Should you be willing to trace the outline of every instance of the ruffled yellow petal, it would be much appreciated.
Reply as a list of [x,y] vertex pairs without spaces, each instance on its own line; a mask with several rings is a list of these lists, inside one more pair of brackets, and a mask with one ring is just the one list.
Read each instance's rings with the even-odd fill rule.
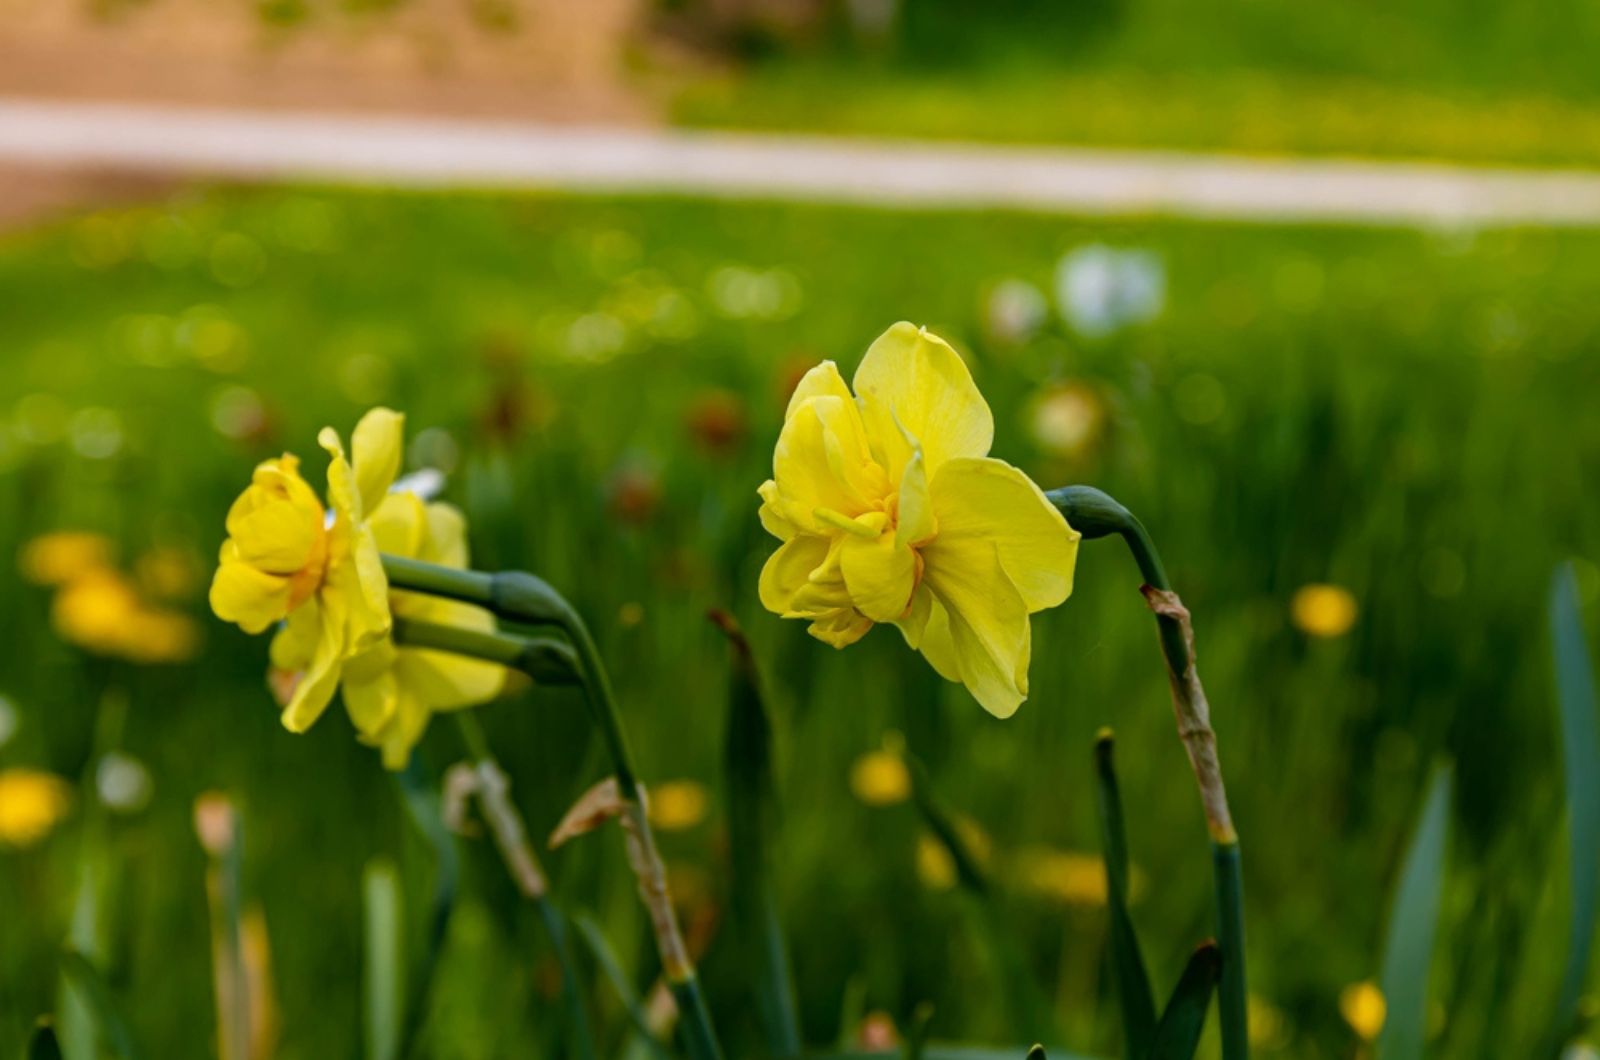
[[840,566],[850,598],[856,609],[874,621],[887,622],[901,619],[910,608],[917,570],[917,556],[909,546],[898,541],[895,533],[884,531],[872,540],[849,534],[841,541]]
[[399,472],[402,460],[404,415],[386,408],[379,407],[369,410],[359,421],[352,435],[352,457],[356,489],[365,512],[374,512],[387,494]]
[[849,404],[854,402],[853,396],[832,360],[825,360],[811,369],[800,379],[790,397],[785,415],[786,421],[806,401],[814,397],[825,396],[839,397]]
[[790,538],[769,557],[761,573],[759,581],[759,596],[764,608],[782,616],[792,611],[795,596],[807,585],[812,572],[821,567],[827,557],[830,545],[828,538],[815,535],[801,535]]
[[291,591],[289,577],[267,573],[239,560],[223,560],[215,573],[209,593],[209,602],[215,614],[225,621],[236,623],[248,633],[259,634],[288,613]]
[[896,531],[896,542],[903,545],[919,545],[933,538],[938,533],[938,525],[925,468],[924,458],[919,447],[914,448],[901,476],[897,498],[898,525]]
[[327,474],[327,500],[335,514],[336,522],[343,522],[353,526],[361,523],[366,517],[359,492],[355,489],[354,478],[338,432],[330,427],[324,427],[318,434],[318,443],[328,454],[330,459]]
[[944,340],[907,322],[894,324],[870,346],[852,381],[874,452],[894,482],[899,480],[913,453],[906,432],[921,442],[928,474],[934,475],[947,460],[958,457],[980,457],[988,454],[993,438],[993,417],[963,360]]
[[396,676],[388,664],[373,665],[368,673],[360,675],[354,672],[360,667],[356,661],[346,665],[341,684],[341,693],[347,713],[359,733],[369,736],[377,735],[396,713],[399,690]]
[[432,712],[413,696],[402,689],[396,703],[396,709],[392,718],[374,740],[380,748],[384,767],[392,771],[404,769],[408,763],[413,750],[425,731]]
[[808,632],[815,638],[836,648],[843,648],[858,641],[871,629],[874,622],[852,609],[840,609],[816,618],[808,627]]
[[389,634],[392,624],[387,581],[373,534],[368,526],[360,526],[351,536],[349,551],[342,561],[331,568],[319,597],[324,600],[339,598],[345,619],[345,652],[347,657],[367,651]]
[[293,672],[305,671],[311,666],[321,637],[322,623],[321,606],[314,600],[291,612],[282,626],[272,638],[269,649],[271,666],[278,670]]
[[420,558],[436,564],[463,569],[469,565],[469,557],[466,520],[460,511],[451,504],[434,501],[426,506],[425,516],[427,528],[426,538]]
[[[1031,634],[1026,603],[1005,572],[993,543],[970,537],[947,541],[943,534],[923,550],[927,585],[947,613],[955,667],[964,683],[983,707],[999,718],[1009,717],[1026,697]],[[923,632],[922,647],[924,653],[943,651],[929,630]]]
[[379,552],[410,558],[418,558],[423,550],[429,529],[425,502],[411,492],[386,494],[371,511],[367,523],[371,530]]
[[758,495],[761,499],[762,503],[758,511],[758,516],[763,526],[769,533],[783,541],[787,541],[800,531],[782,515],[778,508],[777,485],[775,480],[767,479],[758,489]]
[[872,458],[856,405],[835,395],[809,398],[794,411],[782,429],[774,455],[775,503],[780,516],[803,532],[821,532],[813,512],[822,508],[852,517],[880,506],[888,491],[888,478]]
[[312,659],[281,716],[282,723],[290,732],[301,733],[307,731],[326,709],[338,686],[345,652],[345,629],[347,616],[342,598],[336,595],[324,595],[319,612],[321,626]]
[[999,459],[960,459],[945,462],[933,479],[932,497],[939,533],[931,547],[928,561],[935,564],[934,554],[960,548],[982,551],[986,544],[995,548],[1007,578],[1016,586],[1030,613],[1061,604],[1071,594],[1080,533],[1070,528],[1059,511],[1024,473]]

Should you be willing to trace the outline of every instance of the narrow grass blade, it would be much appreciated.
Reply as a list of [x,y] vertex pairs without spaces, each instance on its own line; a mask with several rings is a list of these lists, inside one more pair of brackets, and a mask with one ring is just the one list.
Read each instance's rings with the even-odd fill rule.
[[934,1013],[934,1007],[930,1002],[922,1001],[915,1007],[906,1033],[904,1047],[902,1052],[903,1060],[925,1060],[927,1041]]
[[731,904],[739,942],[746,955],[745,966],[751,970],[758,1011],[769,1053],[778,1058],[798,1055],[801,1043],[792,972],[769,880],[769,844],[776,833],[771,723],[753,653],[731,615],[713,610],[709,619],[727,635],[732,651],[728,716],[724,754],[732,872]]
[[84,1002],[98,1041],[120,1060],[141,1060],[142,1054],[102,975],[84,955],[74,950],[68,950],[61,956],[61,970],[67,982],[77,991]]
[[1109,953],[1123,1023],[1125,1056],[1133,1060],[1146,1056],[1154,1039],[1157,1023],[1154,998],[1128,908],[1129,862],[1123,812],[1114,766],[1114,737],[1110,729],[1101,729],[1095,747],[1096,795],[1107,882]]
[[547,896],[541,896],[535,903],[561,970],[563,1003],[567,1013],[569,1039],[573,1055],[579,1060],[593,1060],[596,1055],[590,1031],[588,1013],[585,1007],[584,994],[578,978],[567,929],[567,919],[556,903]]
[[1380,986],[1386,1000],[1386,1017],[1377,1045],[1379,1060],[1421,1060],[1426,1030],[1428,972],[1434,946],[1448,841],[1452,778],[1449,766],[1434,771],[1419,820],[1408,847],[1391,910]]
[[62,1060],[63,1056],[53,1025],[47,1018],[41,1018],[35,1025],[30,1035],[23,1055],[25,1060]]
[[1571,905],[1570,933],[1565,969],[1554,1015],[1552,1033],[1562,1043],[1577,1030],[1577,1011],[1588,968],[1597,915],[1597,887],[1600,883],[1600,734],[1593,672],[1581,619],[1576,580],[1569,563],[1558,568],[1550,591],[1550,619],[1560,716],[1568,813]]
[[1196,949],[1187,964],[1160,1018],[1154,1033],[1149,1060],[1192,1060],[1198,1046],[1212,996],[1220,979],[1222,970],[1222,955],[1216,944],[1208,941]]
[[944,848],[954,865],[959,886],[971,896],[981,920],[986,942],[1004,979],[1004,995],[1013,1008],[1011,1015],[1016,1030],[1029,1035],[1044,1035],[1053,1029],[1048,1004],[1028,972],[1025,960],[994,899],[992,888],[984,870],[952,817],[934,794],[926,768],[915,756],[907,755],[906,760],[912,783],[913,800],[927,828]]
[[363,889],[365,922],[364,1001],[364,1023],[367,1060],[397,1060],[402,1029],[403,981],[403,919],[400,880],[395,865],[384,859],[375,859],[367,864],[363,874]]
[[427,1015],[433,980],[443,948],[459,888],[460,864],[456,842],[445,823],[439,796],[418,755],[414,752],[407,768],[397,777],[402,801],[410,819],[428,843],[434,862],[434,882],[428,922],[421,957],[411,974],[397,1056],[403,1059],[412,1054]]
[[592,955],[611,985],[634,1027],[638,1038],[646,1044],[652,1054],[662,1060],[667,1060],[670,1054],[653,1032],[641,999],[630,983],[600,925],[585,913],[574,917],[573,922]]

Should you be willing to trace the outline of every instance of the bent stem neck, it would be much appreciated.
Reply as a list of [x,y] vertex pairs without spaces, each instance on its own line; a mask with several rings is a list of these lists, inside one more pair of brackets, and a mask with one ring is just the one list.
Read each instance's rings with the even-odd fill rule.
[[1188,751],[1212,839],[1220,844],[1236,842],[1206,697],[1195,666],[1192,629],[1188,612],[1172,589],[1159,554],[1146,528],[1126,507],[1104,492],[1088,486],[1068,486],[1045,493],[1071,526],[1087,539],[1120,535],[1135,560],[1145,584],[1144,595],[1157,620],[1161,646],[1168,673],[1179,736]]

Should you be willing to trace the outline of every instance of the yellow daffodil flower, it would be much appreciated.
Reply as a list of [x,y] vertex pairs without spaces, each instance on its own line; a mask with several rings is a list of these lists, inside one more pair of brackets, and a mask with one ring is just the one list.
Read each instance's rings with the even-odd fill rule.
[[944,678],[964,683],[983,706],[997,717],[1009,717],[1027,696],[1032,613],[1060,604],[1071,592],[1079,536],[1025,473],[987,455],[993,438],[993,416],[959,355],[943,339],[902,321],[872,343],[848,388],[831,360],[804,375],[792,396],[774,456],[774,476],[760,487],[760,517],[767,530],[784,542],[761,572],[760,593],[764,606],[782,616],[809,620],[811,634],[837,648],[854,643],[876,623],[891,622]]
[[333,696],[345,661],[380,644],[392,625],[378,545],[364,513],[381,505],[400,463],[400,414],[381,408],[366,413],[354,432],[354,462],[347,460],[338,433],[325,427],[318,440],[329,455],[328,486],[331,520],[314,491],[299,474],[299,461],[290,454],[257,466],[251,484],[230,509],[226,522],[228,534],[209,596],[216,615],[256,634],[277,621],[288,621],[302,641],[314,645],[282,715],[284,726],[301,733],[319,718]]
[[[298,732],[315,720],[339,687],[347,711],[362,740],[381,749],[385,766],[403,769],[434,711],[458,709],[485,702],[500,693],[507,673],[503,667],[432,650],[397,646],[389,635],[389,615],[489,632],[496,627],[491,613],[468,604],[410,592],[388,592],[385,581],[380,609],[385,621],[375,637],[362,637],[361,633],[379,628],[364,621],[351,623],[352,608],[369,607],[364,596],[354,600],[337,590],[324,592],[288,614],[270,649],[274,670],[294,676],[283,685],[291,692],[283,715],[286,726]],[[403,416],[381,409],[367,413],[355,431],[353,478],[337,434],[325,428],[319,441],[334,456],[330,472],[330,499],[336,512],[356,512],[352,525],[359,548],[370,548],[374,565],[382,552],[462,569],[468,565],[465,520],[452,505],[425,502],[412,492],[389,492],[401,460]],[[353,626],[356,634],[341,641],[337,631]]]

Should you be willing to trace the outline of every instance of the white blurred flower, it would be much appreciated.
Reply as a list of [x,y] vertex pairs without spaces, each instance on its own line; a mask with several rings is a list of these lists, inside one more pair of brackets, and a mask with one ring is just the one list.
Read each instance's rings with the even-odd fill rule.
[[1064,256],[1058,264],[1056,275],[1056,295],[1059,311],[1079,333],[1093,337],[1107,335],[1123,327],[1152,319],[1161,313],[1165,305],[1166,283],[1165,268],[1160,257],[1152,251],[1120,250],[1097,243],[1076,248]]
[[1018,279],[1007,279],[996,285],[990,295],[987,307],[987,323],[990,334],[997,339],[1010,343],[1022,343],[1033,337],[1045,321],[1049,308],[1047,297],[1034,285]]
[[18,712],[9,698],[0,694],[0,747],[4,747],[14,735],[19,725]]
[[149,771],[142,762],[123,752],[111,751],[101,758],[96,770],[96,785],[101,801],[109,808],[117,812],[131,814],[141,810],[150,802],[153,786]]

